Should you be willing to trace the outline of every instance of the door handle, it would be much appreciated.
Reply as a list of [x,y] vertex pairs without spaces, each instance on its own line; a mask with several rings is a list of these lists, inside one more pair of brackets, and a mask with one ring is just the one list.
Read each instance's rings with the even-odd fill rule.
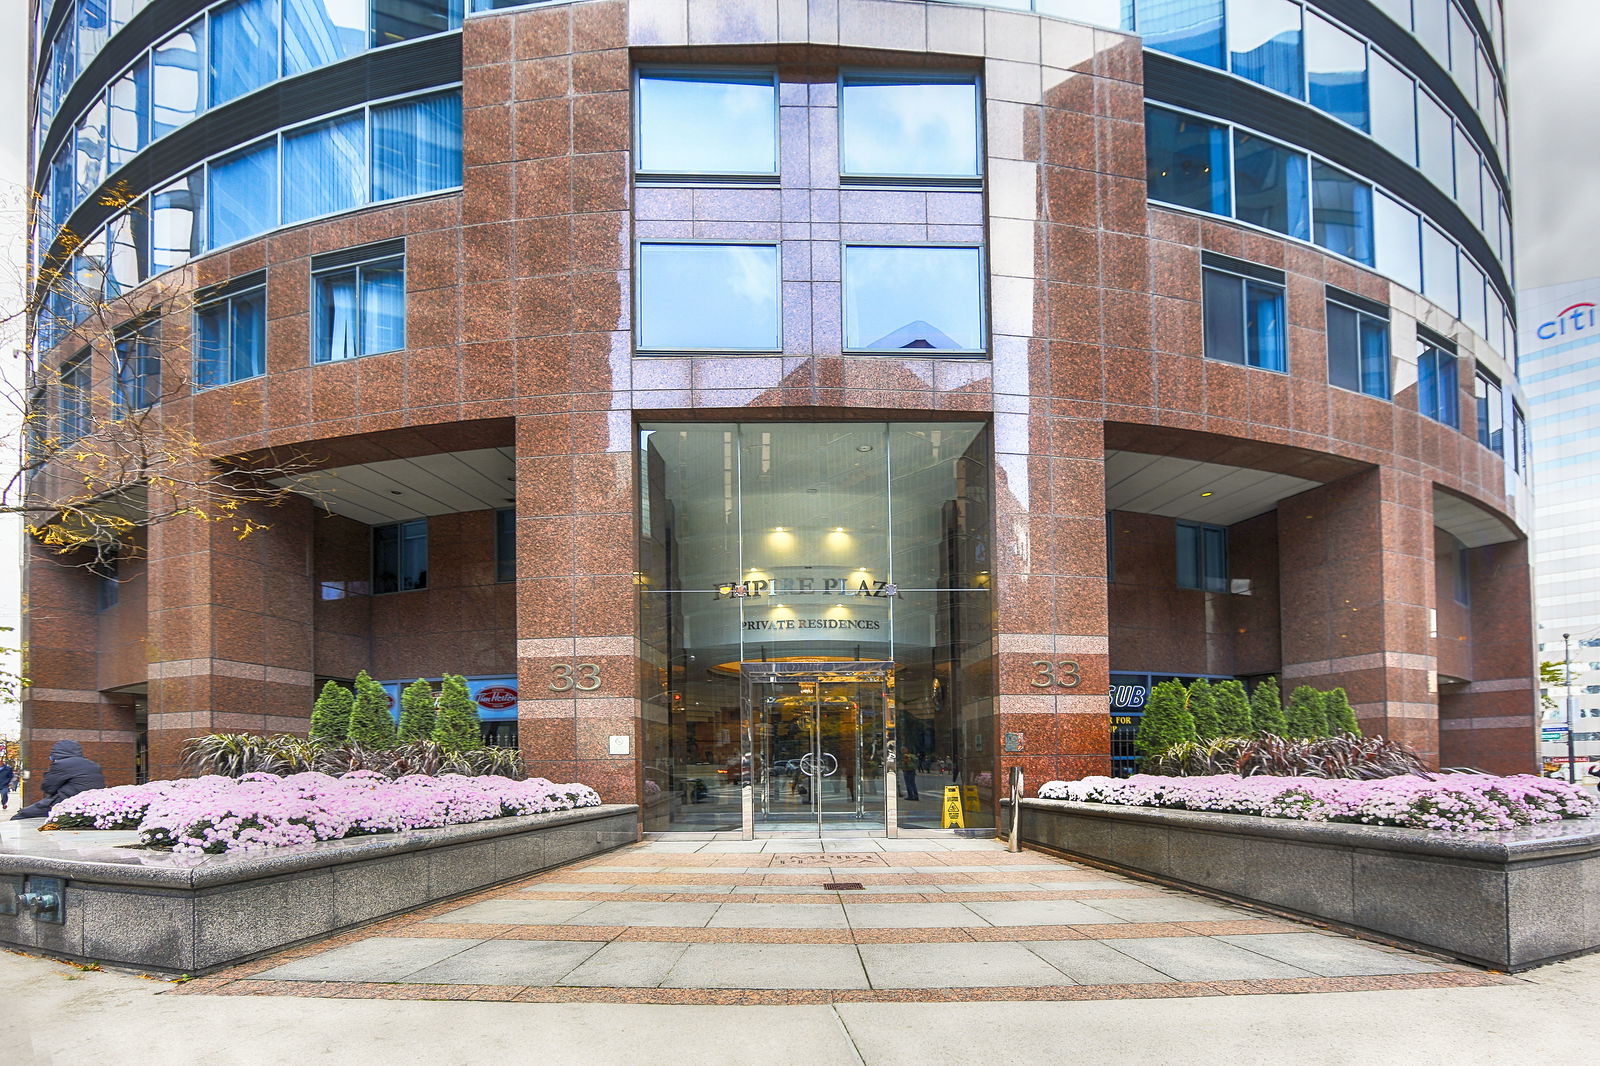
[[831,752],[823,752],[822,758],[829,761],[830,765],[829,768],[822,771],[821,776],[830,776],[837,772],[838,768],[838,760]]

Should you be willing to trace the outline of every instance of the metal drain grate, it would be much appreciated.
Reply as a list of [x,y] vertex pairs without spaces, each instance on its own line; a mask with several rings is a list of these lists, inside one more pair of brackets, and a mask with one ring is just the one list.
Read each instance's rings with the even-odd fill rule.
[[865,886],[861,883],[845,882],[837,882],[833,883],[823,883],[822,887],[826,890],[833,891],[858,890],[863,890]]

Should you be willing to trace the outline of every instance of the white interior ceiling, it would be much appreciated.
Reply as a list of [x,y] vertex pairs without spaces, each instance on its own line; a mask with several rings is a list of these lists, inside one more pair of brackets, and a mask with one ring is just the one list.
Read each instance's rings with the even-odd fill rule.
[[1106,455],[1107,509],[1168,516],[1219,525],[1230,525],[1272,510],[1280,500],[1320,486],[1319,482],[1277,473],[1166,456],[1111,450]]
[[515,493],[513,451],[510,447],[446,453],[338,467],[274,480],[274,484],[301,492],[329,512],[373,525],[422,517],[476,510],[504,508],[514,503]]
[[1435,490],[1433,496],[1434,524],[1454,536],[1470,549],[1517,539],[1518,533],[1498,516],[1454,495]]

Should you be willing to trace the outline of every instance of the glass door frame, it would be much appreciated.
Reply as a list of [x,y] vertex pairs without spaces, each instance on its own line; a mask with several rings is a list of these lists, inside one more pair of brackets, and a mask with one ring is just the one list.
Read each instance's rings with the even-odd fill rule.
[[[756,662],[741,663],[741,734],[744,769],[742,787],[742,839],[756,839],[756,830],[757,708],[764,704],[760,690],[767,685],[812,683],[817,685],[850,683],[881,685],[883,704],[883,760],[884,834],[888,837],[898,837],[896,729],[894,698],[894,663],[887,661],[820,661]],[[816,831],[819,837],[824,833],[823,809],[816,801],[818,790],[814,784],[812,791]]]

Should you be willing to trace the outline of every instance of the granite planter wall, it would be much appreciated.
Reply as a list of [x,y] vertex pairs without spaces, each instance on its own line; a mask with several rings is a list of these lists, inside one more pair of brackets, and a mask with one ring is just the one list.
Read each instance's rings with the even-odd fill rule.
[[1508,831],[1453,835],[1417,830],[1271,819],[1251,816],[1044,800],[1023,800],[1021,839],[1031,844],[1420,946],[1480,965],[1513,971],[1600,948],[1600,817]]
[[[0,838],[0,945],[66,958],[97,961],[154,972],[200,974],[279,949],[606,851],[637,839],[637,808],[631,805],[606,806],[224,856],[187,857],[124,847],[134,833],[37,832],[34,824],[5,823]],[[65,907],[61,923],[42,921],[16,898],[46,878],[65,879]]]

